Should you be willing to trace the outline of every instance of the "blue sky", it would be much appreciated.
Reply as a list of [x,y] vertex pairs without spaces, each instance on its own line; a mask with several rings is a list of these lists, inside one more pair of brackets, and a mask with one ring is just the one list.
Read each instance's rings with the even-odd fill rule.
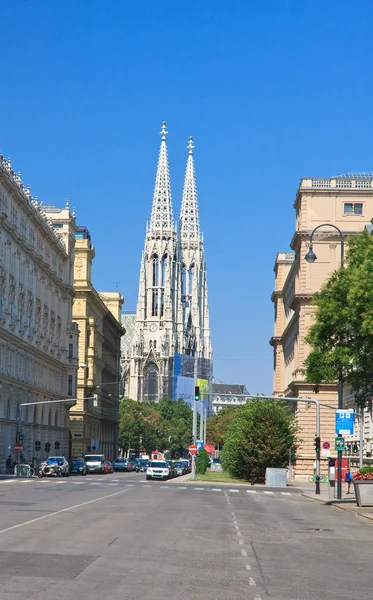
[[56,2],[32,0],[15,0],[1,5],[0,149],[41,201],[63,206],[66,196],[76,209],[78,223],[89,227],[96,248],[93,281],[98,290],[120,290],[125,296],[125,311],[136,307],[140,258],[144,240],[145,222],[149,219],[162,120],[167,120],[170,167],[175,213],[179,213],[189,134],[194,136],[201,225],[204,232],[208,268],[211,323],[216,378],[228,383],[245,383],[251,393],[272,392],[272,353],[268,342],[273,330],[273,308],[270,297],[273,286],[273,267],[276,251],[287,250],[295,225],[293,202],[300,177],[337,175],[346,171],[372,171],[372,60],[371,27],[373,11],[372,1],[320,0],[187,0],[87,0]]

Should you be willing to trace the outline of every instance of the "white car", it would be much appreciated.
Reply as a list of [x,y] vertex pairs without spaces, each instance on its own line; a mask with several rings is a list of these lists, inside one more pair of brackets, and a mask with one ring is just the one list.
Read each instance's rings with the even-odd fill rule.
[[152,460],[146,471],[146,480],[155,479],[165,480],[169,479],[170,475],[170,469],[165,461],[157,460]]
[[60,467],[62,476],[64,477],[68,477],[70,473],[70,469],[69,464],[64,456],[49,456],[48,459],[49,461],[54,463],[58,465]]

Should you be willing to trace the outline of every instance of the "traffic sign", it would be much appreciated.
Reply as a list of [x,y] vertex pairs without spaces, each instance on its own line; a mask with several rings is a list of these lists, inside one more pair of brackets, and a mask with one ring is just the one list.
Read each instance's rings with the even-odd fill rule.
[[196,445],[190,445],[189,448],[189,452],[191,455],[195,455],[197,453],[198,449]]
[[348,410],[344,409],[337,409],[336,412],[336,435],[354,435],[354,411],[351,409]]
[[345,442],[344,438],[335,438],[335,451],[344,451],[345,449]]
[[204,444],[203,440],[197,440],[196,445],[198,449],[199,450],[203,449],[204,445]]
[[324,441],[322,445],[323,449],[326,450],[330,449],[330,442],[328,441]]
[[24,448],[23,444],[18,442],[18,443],[15,444],[14,447],[15,452],[23,452]]

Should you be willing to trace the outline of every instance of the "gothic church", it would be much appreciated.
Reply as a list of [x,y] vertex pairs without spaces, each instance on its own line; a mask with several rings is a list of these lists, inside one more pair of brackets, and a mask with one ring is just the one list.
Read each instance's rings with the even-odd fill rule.
[[145,243],[141,262],[138,301],[134,326],[128,353],[122,359],[125,396],[145,402],[158,400],[165,396],[175,397],[176,364],[194,365],[184,374],[194,381],[199,377],[212,378],[212,350],[210,338],[206,266],[205,262],[203,238],[200,231],[193,151],[193,139],[189,139],[186,172],[181,205],[179,228],[174,221],[166,140],[166,123],[163,121],[158,163],[150,222],[146,228]]

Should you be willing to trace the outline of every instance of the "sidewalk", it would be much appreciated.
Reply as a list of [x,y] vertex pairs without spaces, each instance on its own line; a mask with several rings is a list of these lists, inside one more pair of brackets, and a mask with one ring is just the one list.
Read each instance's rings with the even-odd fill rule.
[[357,507],[353,486],[351,486],[350,494],[346,494],[345,490],[345,486],[343,486],[342,493],[342,499],[330,498],[329,495],[329,488],[328,484],[320,484],[320,495],[315,495],[315,484],[303,482],[298,482],[298,486],[302,491],[302,496],[325,505],[335,507],[357,515],[373,521],[373,507]]

